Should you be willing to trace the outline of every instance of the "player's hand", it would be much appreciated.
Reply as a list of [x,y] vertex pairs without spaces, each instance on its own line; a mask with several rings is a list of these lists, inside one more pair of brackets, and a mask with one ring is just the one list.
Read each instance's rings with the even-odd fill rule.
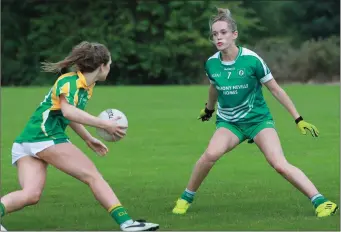
[[125,129],[127,129],[127,127],[121,126],[118,125],[117,120],[118,120],[122,117],[118,116],[110,120],[106,120],[106,127],[104,129],[110,134],[114,136],[115,135],[121,137],[121,138],[125,136],[126,132],[125,133]]
[[95,152],[99,155],[102,156],[106,155],[109,150],[108,149],[101,141],[93,137],[89,138],[91,139],[86,140],[86,144]]
[[306,135],[307,133],[307,131],[309,131],[313,137],[318,137],[319,133],[318,129],[313,125],[303,120],[303,119],[301,116],[295,120],[296,123],[298,128],[303,135]]
[[198,118],[196,119],[200,120],[199,119],[203,121],[208,121],[212,116],[215,110],[213,109],[214,110],[210,110],[206,107],[207,105],[207,104],[206,102],[205,108],[201,110]]

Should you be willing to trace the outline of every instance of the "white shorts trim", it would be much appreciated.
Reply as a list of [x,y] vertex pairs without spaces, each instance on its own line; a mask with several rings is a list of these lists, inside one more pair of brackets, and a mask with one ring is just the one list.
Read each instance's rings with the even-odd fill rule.
[[13,143],[12,150],[12,165],[16,165],[16,162],[21,158],[27,156],[31,156],[39,159],[39,156],[38,158],[37,154],[45,149],[54,145],[55,145],[54,141],[50,140],[49,141],[35,142],[30,143],[26,142],[22,143]]

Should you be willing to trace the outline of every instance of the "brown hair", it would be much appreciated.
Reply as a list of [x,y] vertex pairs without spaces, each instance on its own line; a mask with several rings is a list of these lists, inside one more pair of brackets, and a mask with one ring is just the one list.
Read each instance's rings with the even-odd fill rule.
[[58,62],[54,63],[50,62],[42,62],[42,70],[45,72],[61,72],[61,70],[69,67],[76,66],[77,70],[84,72],[92,72],[98,68],[101,64],[105,64],[105,65],[109,62],[110,58],[110,53],[106,46],[102,44],[98,43],[92,43],[84,41],[74,47],[73,48],[69,55],[62,60]]
[[223,21],[227,22],[232,32],[238,31],[237,30],[237,25],[234,19],[232,18],[231,13],[229,9],[217,8],[218,14],[213,16],[210,20],[209,24],[210,30],[211,32],[212,30],[212,26],[215,22],[219,21]]

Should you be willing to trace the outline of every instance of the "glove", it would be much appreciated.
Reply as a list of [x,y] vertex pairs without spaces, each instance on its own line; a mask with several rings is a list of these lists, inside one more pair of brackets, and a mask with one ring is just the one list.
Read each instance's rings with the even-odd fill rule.
[[295,120],[295,124],[296,123],[298,128],[303,135],[306,135],[307,132],[305,131],[308,130],[310,132],[313,137],[318,137],[319,133],[318,129],[313,125],[304,121],[302,117],[301,116]]
[[205,107],[205,108],[200,111],[200,114],[198,118],[196,119],[201,119],[203,121],[209,121],[209,120],[212,116],[215,110],[216,109],[210,110],[206,107],[207,106],[207,102],[205,105]]

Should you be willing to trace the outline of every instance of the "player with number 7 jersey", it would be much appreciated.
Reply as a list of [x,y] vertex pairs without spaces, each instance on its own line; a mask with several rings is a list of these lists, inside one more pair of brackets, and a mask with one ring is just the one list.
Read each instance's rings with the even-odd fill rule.
[[208,97],[205,108],[201,110],[198,119],[208,121],[215,111],[215,104],[217,103],[216,129],[206,149],[195,165],[185,190],[177,201],[172,212],[176,214],[185,214],[192,203],[197,190],[217,160],[246,140],[250,143],[255,143],[273,168],[310,199],[315,209],[315,213],[319,218],[333,215],[339,207],[318,192],[316,187],[300,169],[289,163],[285,158],[278,134],[275,127],[273,118],[265,101],[262,91],[262,85],[266,86],[272,94],[290,113],[302,134],[306,134],[307,129],[313,137],[318,137],[319,133],[315,126],[303,120],[289,96],[277,83],[263,59],[254,52],[246,48],[236,45],[235,41],[238,37],[237,25],[229,10],[218,8],[218,14],[210,20],[210,29],[213,41],[219,51],[211,56],[205,63],[205,70],[210,82]]
[[210,81],[216,88],[218,92],[217,115],[219,120],[225,120],[229,122],[248,123],[255,123],[266,120],[273,120],[262,93],[262,84],[272,79],[272,75],[269,69],[263,60],[254,52],[246,48],[238,47],[239,49],[237,57],[234,61],[221,61],[221,52],[218,52],[209,58],[205,64],[206,73]]

